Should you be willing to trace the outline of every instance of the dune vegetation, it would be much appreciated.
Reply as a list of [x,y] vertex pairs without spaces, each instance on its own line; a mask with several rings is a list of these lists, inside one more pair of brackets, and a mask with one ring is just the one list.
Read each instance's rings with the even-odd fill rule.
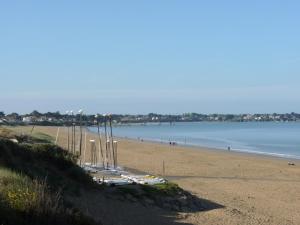
[[9,225],[22,224],[26,225],[45,224],[64,224],[69,225],[92,224],[97,224],[93,219],[87,217],[78,209],[74,208],[68,200],[68,196],[79,195],[82,188],[93,188],[94,183],[88,175],[84,173],[76,163],[77,159],[66,151],[57,146],[53,145],[51,137],[43,134],[36,134],[32,136],[21,135],[17,135],[11,130],[0,128],[0,221],[2,225]]

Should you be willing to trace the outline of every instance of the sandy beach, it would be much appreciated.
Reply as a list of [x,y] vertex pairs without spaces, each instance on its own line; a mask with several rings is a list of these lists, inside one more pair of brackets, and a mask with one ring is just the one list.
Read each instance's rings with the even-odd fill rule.
[[[157,224],[222,224],[226,225],[245,224],[276,224],[280,225],[285,224],[300,224],[300,162],[296,160],[292,160],[259,155],[247,154],[228,151],[224,151],[202,148],[195,148],[176,146],[170,146],[165,144],[144,142],[132,140],[121,139],[115,138],[119,141],[118,150],[118,161],[120,166],[145,173],[163,175],[163,160],[165,165],[165,170],[164,177],[171,181],[176,183],[186,190],[191,192],[200,198],[208,200],[222,206],[211,210],[191,213],[180,213],[177,215],[171,215],[172,219],[167,221],[155,222]],[[67,146],[67,128],[61,126],[58,139],[58,144],[66,148]],[[34,132],[43,132],[55,137],[57,131],[57,127],[35,127]],[[87,140],[96,139],[96,135],[91,133],[87,133]],[[18,127],[19,131],[27,132],[32,128],[28,127]],[[85,155],[86,162],[90,160],[90,155],[88,150]],[[136,214],[138,216],[138,210],[146,210],[135,206]],[[288,165],[288,161],[292,161],[296,164],[293,166]],[[153,222],[145,221],[144,224],[154,224]],[[87,141],[86,149],[89,149],[89,141]],[[151,215],[152,211],[147,209],[146,211]],[[130,224],[125,222],[119,224]]]

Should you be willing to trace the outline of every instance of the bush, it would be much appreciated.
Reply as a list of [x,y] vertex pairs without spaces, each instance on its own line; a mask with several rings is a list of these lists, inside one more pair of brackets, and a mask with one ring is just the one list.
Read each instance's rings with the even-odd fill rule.
[[76,163],[78,158],[65,150],[55,145],[49,144],[19,144],[13,143],[7,140],[0,139],[0,164],[4,166],[25,174],[33,179],[42,179],[46,177],[51,186],[55,188],[63,187],[67,190],[77,190],[78,188],[73,187],[82,185],[89,186],[93,186],[93,182],[90,176],[83,171]]
[[183,190],[176,184],[169,182],[163,184],[149,185],[143,185],[142,188],[148,196],[158,196],[162,195],[167,196],[174,196],[182,194]]
[[67,208],[64,204],[62,196],[60,191],[55,192],[51,192],[45,180],[43,181],[33,180],[23,175],[21,175],[5,169],[0,169],[0,220],[1,224],[6,225],[25,224],[23,225],[54,224],[64,224],[69,225],[78,224],[95,224],[92,220],[84,216],[77,210]]
[[10,141],[6,138],[15,135],[5,131],[5,136],[0,137],[0,225],[41,225],[49,225],[61,224],[70,225],[83,225],[96,224],[92,219],[85,216],[78,210],[74,209],[70,203],[66,200],[68,196],[80,193],[81,188],[86,188],[93,187],[94,184],[90,176],[85,173],[76,163],[78,158],[59,147],[49,143],[37,143],[35,138],[22,136],[25,142],[18,144]]

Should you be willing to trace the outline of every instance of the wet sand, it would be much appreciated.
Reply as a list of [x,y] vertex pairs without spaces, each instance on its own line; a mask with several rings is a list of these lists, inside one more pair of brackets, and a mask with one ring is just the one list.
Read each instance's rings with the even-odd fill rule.
[[[200,198],[203,198],[223,206],[223,207],[201,212],[196,212],[184,214],[172,215],[173,224],[222,224],[226,225],[245,224],[300,224],[300,161],[280,158],[227,151],[222,151],[204,148],[196,148],[177,146],[170,146],[165,144],[153,143],[122,139],[118,139],[118,159],[119,165],[134,170],[154,174],[163,175],[163,161],[165,165],[165,171],[164,176],[168,179],[178,184],[183,188],[191,192]],[[58,140],[58,144],[66,148],[67,146],[67,128],[60,128],[60,134]],[[33,132],[43,132],[55,136],[57,131],[57,127],[36,127]],[[89,142],[90,139],[98,140],[95,134],[87,133],[87,151],[90,147]],[[16,128],[27,133],[30,127]],[[91,158],[88,150],[85,155],[86,162]],[[154,222],[157,224],[171,224],[161,219],[162,223]],[[295,166],[288,165],[288,161],[293,161]],[[145,224],[152,224],[145,221]],[[146,212],[141,210],[141,214]]]

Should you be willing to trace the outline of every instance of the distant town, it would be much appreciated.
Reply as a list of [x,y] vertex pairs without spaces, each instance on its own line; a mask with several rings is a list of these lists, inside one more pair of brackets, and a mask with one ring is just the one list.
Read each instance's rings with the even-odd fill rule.
[[[292,112],[292,113],[279,114],[275,113],[271,114],[208,114],[190,113],[186,113],[179,115],[165,115],[153,113],[150,113],[146,115],[132,115],[112,114],[111,116],[114,124],[146,123],[163,123],[186,122],[199,122],[203,121],[212,122],[224,122],[228,121],[233,122],[258,122],[275,121],[279,122],[296,121],[300,121],[300,114]],[[2,111],[0,111],[0,124],[13,125],[21,125],[32,124],[49,126],[64,125],[71,123],[79,123],[79,120],[86,125],[93,125],[97,123],[103,123],[105,119],[105,115],[101,114],[94,114],[90,115],[82,113],[67,113],[53,112],[41,113],[35,110],[32,113],[22,115],[17,113],[6,114]]]

